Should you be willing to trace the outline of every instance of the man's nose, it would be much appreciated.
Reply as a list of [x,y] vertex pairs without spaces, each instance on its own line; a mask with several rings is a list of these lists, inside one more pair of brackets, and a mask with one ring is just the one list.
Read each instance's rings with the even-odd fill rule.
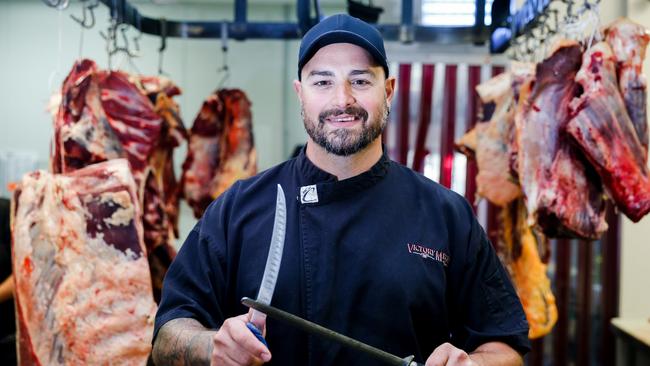
[[344,108],[354,104],[355,103],[355,99],[353,94],[352,89],[349,84],[345,83],[341,83],[335,88],[334,103],[338,108]]

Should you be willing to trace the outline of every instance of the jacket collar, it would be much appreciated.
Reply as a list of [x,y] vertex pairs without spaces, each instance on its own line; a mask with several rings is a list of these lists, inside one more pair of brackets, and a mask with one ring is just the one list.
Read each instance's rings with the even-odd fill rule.
[[[301,197],[302,204],[317,205],[345,198],[373,186],[387,175],[391,161],[387,155],[385,146],[382,146],[383,153],[378,161],[368,170],[356,176],[339,181],[337,177],[322,170],[312,163],[306,155],[306,147],[303,148],[297,158],[297,165],[300,173]],[[305,187],[315,186],[312,188],[317,196],[310,198],[305,196]]]

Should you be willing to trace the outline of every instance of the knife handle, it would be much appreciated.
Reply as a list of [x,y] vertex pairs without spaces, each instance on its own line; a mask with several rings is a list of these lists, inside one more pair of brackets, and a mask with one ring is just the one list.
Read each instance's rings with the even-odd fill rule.
[[247,323],[246,324],[247,328],[256,336],[256,338],[266,346],[268,347],[268,345],[265,339],[262,334],[262,333],[253,323],[249,322]]

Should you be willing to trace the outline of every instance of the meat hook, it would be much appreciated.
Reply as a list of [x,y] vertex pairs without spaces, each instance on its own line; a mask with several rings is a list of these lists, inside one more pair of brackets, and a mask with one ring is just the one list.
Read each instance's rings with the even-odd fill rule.
[[70,16],[73,20],[80,24],[82,28],[89,29],[93,28],[96,23],[95,15],[94,10],[99,4],[99,0],[82,0],[82,18],[79,18],[72,14]]
[[167,24],[166,17],[165,19],[164,17],[160,19],[160,27],[161,45],[158,51],[159,51],[159,58],[158,73],[159,75],[163,75],[167,74],[163,71],[162,67],[163,63],[163,54],[166,48],[167,30]]

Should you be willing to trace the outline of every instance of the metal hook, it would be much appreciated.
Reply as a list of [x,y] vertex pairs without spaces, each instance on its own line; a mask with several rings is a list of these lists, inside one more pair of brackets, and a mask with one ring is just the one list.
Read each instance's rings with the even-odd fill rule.
[[568,0],[567,11],[567,20],[572,22],[577,21],[580,15],[580,9],[576,7],[577,4],[575,0]]
[[129,46],[128,39],[126,32],[129,26],[126,24],[121,24],[121,30],[122,36],[124,43],[124,47],[116,47],[116,52],[119,51],[123,52],[126,56],[128,63],[131,67],[131,68],[135,70],[137,74],[141,74],[140,70],[135,63],[133,59],[140,55],[136,52],[132,51]]
[[[89,29],[93,28],[96,23],[95,15],[94,10],[99,4],[98,0],[92,1],[94,0],[82,0],[83,3],[82,8],[82,14],[83,18],[81,19],[77,17],[73,14],[70,14],[70,17],[75,21],[80,24],[82,28]],[[90,16],[86,15],[90,12]]]
[[138,30],[138,34],[137,35],[133,37],[133,41],[135,50],[136,50],[139,54],[140,50],[139,42],[143,35],[142,29],[141,26],[141,17],[139,13],[138,13],[136,17],[136,29]]
[[138,56],[138,54],[132,51],[131,50],[129,44],[128,38],[126,34],[126,32],[129,26],[130,25],[122,23],[124,24],[120,24],[120,30],[122,34],[122,38],[124,43],[124,46],[120,47],[116,47],[116,51],[120,51],[126,53],[129,58],[133,58]]
[[56,8],[59,10],[63,10],[67,8],[69,4],[69,0],[43,0],[44,3],[48,6]]
[[162,68],[163,60],[163,55],[165,48],[166,50],[167,28],[167,24],[166,17],[165,19],[164,17],[160,19],[160,29],[161,41],[161,45],[159,49],[159,57],[158,74],[161,75],[165,75]]
[[101,37],[107,42],[105,48],[107,53],[108,63],[108,68],[112,70],[112,56],[114,53],[115,37],[117,22],[115,18],[111,18],[110,23],[107,29],[107,32],[105,33],[102,31],[99,32]]
[[228,71],[227,59],[228,45],[228,25],[225,21],[221,23],[221,45],[223,60],[223,62],[221,70],[226,71]]
[[222,61],[222,66],[216,72],[222,72],[223,74],[220,80],[217,85],[217,89],[221,89],[222,86],[226,83],[230,76],[228,64],[227,60],[228,48],[228,24],[225,20],[221,24],[221,39]]

